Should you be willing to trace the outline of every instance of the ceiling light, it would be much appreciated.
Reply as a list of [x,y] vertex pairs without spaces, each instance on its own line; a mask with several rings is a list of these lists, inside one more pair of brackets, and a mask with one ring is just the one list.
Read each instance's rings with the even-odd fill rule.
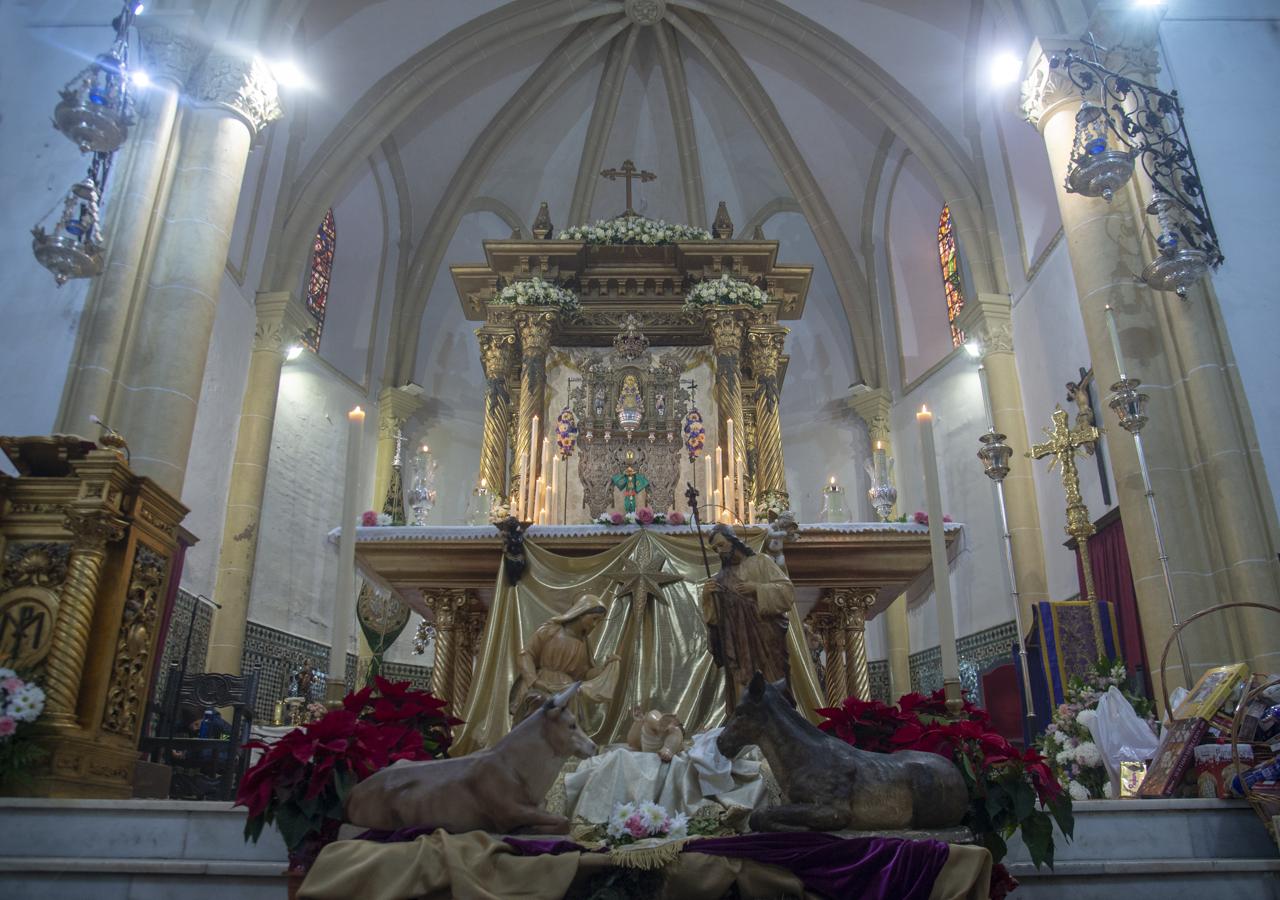
[[271,71],[279,86],[284,87],[306,87],[309,82],[306,76],[296,63],[290,60],[281,60],[269,64]]
[[993,59],[990,69],[990,76],[993,83],[999,85],[1011,84],[1019,80],[1022,68],[1022,61],[1011,52],[1006,51],[999,54]]
[[135,87],[142,88],[149,87],[152,83],[148,73],[145,70],[137,69],[130,72],[130,81]]
[[969,340],[963,344],[964,347],[969,356],[976,359],[981,355],[981,346],[979,342],[975,340]]
[[141,15],[144,11],[145,7],[143,3],[137,3],[134,9],[134,15],[136,16]]
[[301,344],[294,344],[289,346],[286,352],[286,361],[292,361],[298,358],[303,353],[303,348]]
[[1135,4],[1140,7],[1154,7],[1164,5],[1164,0],[1134,0]]

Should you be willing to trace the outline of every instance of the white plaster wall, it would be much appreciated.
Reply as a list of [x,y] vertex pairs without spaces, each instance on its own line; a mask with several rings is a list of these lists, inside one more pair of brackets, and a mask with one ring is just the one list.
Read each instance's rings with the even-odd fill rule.
[[1280,75],[1280,8],[1274,3],[1237,0],[1230,3],[1186,2],[1172,4],[1160,28],[1164,87],[1175,86],[1186,111],[1186,123],[1226,262],[1212,278],[1257,432],[1261,454],[1269,476],[1273,502],[1280,506],[1280,397],[1274,387],[1280,370],[1275,305],[1275,209],[1280,187],[1276,161],[1280,156],[1280,133],[1259,91]]
[[[51,274],[37,263],[32,253],[30,228],[44,218],[54,204],[61,213],[61,199],[72,183],[83,178],[89,162],[68,139],[51,128],[50,119],[57,100],[57,90],[110,42],[111,33],[101,18],[73,8],[6,2],[0,5],[0,84],[7,86],[0,94],[0,268],[5,278],[0,299],[0,429],[0,434],[48,434],[54,425],[88,285],[87,280],[77,280],[57,289]],[[87,434],[97,431],[86,421],[79,430]]]

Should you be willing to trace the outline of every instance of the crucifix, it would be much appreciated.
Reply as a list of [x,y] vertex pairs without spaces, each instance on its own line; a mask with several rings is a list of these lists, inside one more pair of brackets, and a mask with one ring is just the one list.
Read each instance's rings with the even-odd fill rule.
[[1060,465],[1061,475],[1067,502],[1067,524],[1064,530],[1076,540],[1085,582],[1086,599],[1092,603],[1097,601],[1087,544],[1088,538],[1096,531],[1080,492],[1080,483],[1075,458],[1084,448],[1093,446],[1102,434],[1096,426],[1081,423],[1074,428],[1068,427],[1068,414],[1059,404],[1052,415],[1053,426],[1042,429],[1049,440],[1032,446],[1027,456],[1037,459],[1051,455],[1050,472],[1055,464]]
[[626,208],[622,215],[634,217],[638,215],[632,207],[632,179],[639,180],[642,184],[656,179],[656,174],[648,171],[637,169],[632,160],[626,159],[620,168],[611,168],[600,171],[601,176],[613,182],[621,177],[626,180]]
[[[1066,399],[1076,404],[1078,409],[1075,421],[1076,426],[1096,424],[1097,412],[1095,401],[1094,380],[1093,370],[1079,367],[1079,382],[1066,382]],[[1098,468],[1100,484],[1104,503],[1110,507],[1112,501],[1106,467],[1102,454],[1101,444],[1085,451],[1094,457]]]

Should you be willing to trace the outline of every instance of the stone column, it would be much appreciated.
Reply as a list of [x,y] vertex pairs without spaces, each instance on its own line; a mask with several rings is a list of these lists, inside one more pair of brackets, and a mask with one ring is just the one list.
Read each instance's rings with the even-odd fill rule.
[[[1096,380],[1104,389],[1117,379],[1118,367],[1107,336],[1105,306],[1114,307],[1131,377],[1140,377],[1151,400],[1143,436],[1156,500],[1165,520],[1165,535],[1180,620],[1215,603],[1280,596],[1275,512],[1256,451],[1250,411],[1234,369],[1233,357],[1212,289],[1205,280],[1191,290],[1185,303],[1172,294],[1150,291],[1134,277],[1156,253],[1146,227],[1144,176],[1139,173],[1109,202],[1066,192],[1063,186],[1081,96],[1048,57],[1070,42],[1043,38],[1032,47],[1023,95],[1023,114],[1043,135],[1049,155]],[[1149,659],[1154,668],[1171,627],[1171,618],[1133,442],[1108,417],[1108,442]],[[1183,632],[1194,676],[1207,666],[1246,659],[1265,671],[1273,660],[1275,627],[1259,610],[1229,611]],[[1155,81],[1158,10],[1100,8],[1090,28],[1100,46],[1112,48],[1101,62],[1147,83]],[[1175,652],[1166,670],[1171,686],[1184,682]]]
[[840,629],[843,633],[848,694],[862,700],[870,700],[869,674],[865,640],[865,629],[867,614],[874,605],[878,589],[865,587],[835,588],[832,597],[832,605]]
[[752,328],[747,337],[749,356],[756,383],[754,426],[754,494],[757,510],[767,512],[771,521],[778,514],[790,508],[789,498],[786,486],[779,412],[780,387],[778,377],[787,329],[780,326],[773,326],[768,328]]
[[124,535],[128,522],[107,511],[70,508],[66,513],[64,527],[73,534],[73,542],[54,627],[52,647],[45,666],[44,690],[46,694],[45,723],[55,726],[73,726],[77,724],[76,714],[82,675],[89,646],[98,588],[108,542],[120,540]]
[[[416,453],[417,447],[409,445],[404,431],[410,419],[422,406],[423,388],[411,384],[403,387],[386,387],[378,393],[378,436],[376,449],[374,489],[369,508],[389,512],[384,508],[390,485],[395,454],[395,441],[397,434],[405,435],[406,441],[402,469],[410,464]],[[403,512],[403,497],[400,505]]]
[[485,413],[479,474],[494,497],[507,496],[507,460],[509,448],[508,439],[511,415],[507,378],[512,364],[515,345],[515,332],[509,329],[487,326],[476,331],[486,380]]
[[286,347],[299,337],[311,319],[303,307],[286,292],[259,293],[256,300],[257,323],[237,433],[213,595],[222,608],[214,612],[207,654],[206,671],[239,674],[252,580],[281,373]]
[[[893,601],[885,612],[887,647],[887,658],[890,674],[891,700],[910,692],[909,634],[907,600],[904,594]],[[886,388],[862,389],[850,396],[850,406],[866,424],[872,451],[879,442],[889,459],[893,458],[891,427],[892,396]],[[890,514],[897,512],[895,507]]]
[[153,221],[167,178],[171,141],[179,115],[179,95],[204,51],[202,45],[187,35],[188,15],[158,12],[137,20],[142,64],[153,82],[141,95],[139,117],[121,154],[123,165],[117,164],[105,226],[109,237],[103,274],[93,281],[78,330],[76,351],[70,363],[56,428],[61,432],[80,434],[97,434],[88,418],[92,415],[107,418],[127,335],[129,319],[139,296],[146,291],[145,273]]
[[[980,345],[980,361],[986,371],[991,411],[996,429],[1007,436],[1007,441],[1014,451],[1009,473],[1003,481],[1014,568],[1019,592],[1022,621],[1029,628],[1035,603],[1049,599],[1045,577],[1044,545],[1041,532],[1032,465],[1027,459],[1028,433],[1012,340],[1011,303],[1006,295],[980,294],[966,302],[957,322],[960,328]],[[975,454],[979,445],[975,432],[973,445]],[[981,472],[980,465],[975,459],[974,472]],[[994,523],[998,534],[999,520]]]
[[280,115],[275,85],[263,62],[215,52],[206,58],[189,83],[179,143],[180,149],[156,245],[148,285],[127,347],[119,385],[106,419],[129,439],[134,472],[151,478],[174,496],[181,496],[193,428],[226,257],[251,142],[259,130]]
[[546,363],[552,335],[559,315],[555,311],[546,310],[519,314],[516,320],[521,359],[519,408],[516,426],[515,456],[512,466],[513,473],[509,487],[509,496],[518,498],[525,478],[537,479],[538,472],[528,473],[524,471],[528,459],[532,420],[535,415],[540,416],[540,429],[546,429]]
[[[714,353],[714,395],[716,400],[718,425],[717,440],[726,455],[726,473],[728,464],[727,423],[731,418],[735,423],[735,430],[742,428],[744,421],[741,387],[741,355],[745,328],[743,308],[713,308],[707,312],[706,319]],[[745,472],[745,441],[739,433],[735,449],[739,471]],[[721,498],[725,506],[731,506],[727,498]]]

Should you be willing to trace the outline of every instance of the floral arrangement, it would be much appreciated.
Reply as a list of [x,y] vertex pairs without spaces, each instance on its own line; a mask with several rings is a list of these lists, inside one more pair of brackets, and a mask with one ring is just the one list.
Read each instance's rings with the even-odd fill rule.
[[[1054,865],[1053,821],[1070,840],[1073,830],[1072,799],[1054,776],[1046,760],[1034,749],[1020,751],[991,729],[988,713],[966,701],[958,717],[950,716],[941,689],[927,698],[917,693],[905,694],[895,706],[849,697],[840,706],[818,710],[826,719],[819,727],[850,744],[869,751],[886,752],[909,749],[936,753],[952,760],[960,769],[970,794],[970,809],[964,823],[973,830],[979,843],[990,850],[997,864],[1007,853],[1006,839],[1018,829],[1035,865]],[[1016,884],[1000,866],[992,881],[1006,891]]]
[[612,526],[635,525],[645,526],[654,525],[671,525],[678,526],[686,523],[685,517],[680,511],[658,512],[647,506],[638,509],[634,512],[605,512],[596,517],[593,523]]
[[[929,517],[927,513],[918,509],[916,512],[910,515],[900,515],[894,519],[886,520],[891,522],[923,525],[927,526],[929,523]],[[943,514],[943,523],[949,523],[953,522],[953,518],[948,514]]]
[[0,782],[8,779],[23,780],[32,764],[44,755],[44,751],[32,743],[22,726],[35,721],[44,710],[45,696],[43,690],[32,681],[19,677],[14,670],[0,667]]
[[636,803],[627,802],[615,805],[607,823],[606,832],[609,844],[615,846],[630,844],[648,838],[662,838],[678,840],[688,836],[688,817],[682,813],[671,816],[663,806],[652,802]]
[[669,224],[662,220],[657,221],[640,216],[628,216],[624,215],[606,220],[600,220],[592,224],[575,226],[566,229],[557,236],[561,240],[580,240],[590,244],[623,244],[662,245],[681,241],[710,240],[713,236],[706,229],[689,225]]
[[577,438],[579,430],[577,426],[575,416],[569,407],[565,406],[558,415],[555,422],[555,430],[557,447],[560,458],[566,460],[572,456],[576,447]]
[[1059,705],[1038,744],[1041,753],[1047,758],[1056,777],[1074,800],[1113,799],[1112,787],[1100,750],[1094,741],[1089,726],[1095,718],[1098,701],[1113,686],[1118,687],[1140,717],[1147,719],[1154,729],[1153,707],[1150,701],[1124,690],[1128,675],[1124,662],[1102,659],[1085,677],[1075,676],[1070,678],[1064,692],[1065,702]]
[[505,305],[553,307],[565,311],[576,311],[580,305],[577,296],[571,291],[554,283],[545,281],[535,276],[527,280],[516,281],[501,288],[490,301],[492,304]]
[[393,520],[391,515],[386,513],[380,513],[373,510],[367,510],[361,514],[360,521],[360,526],[367,527],[390,526]]
[[684,309],[689,310],[718,305],[744,305],[759,308],[771,300],[768,293],[755,285],[743,280],[731,277],[727,272],[718,279],[705,280],[695,284],[686,296]]
[[356,783],[400,759],[423,760],[444,756],[451,740],[449,728],[462,722],[444,712],[445,702],[426,692],[412,689],[408,682],[393,683],[376,676],[375,685],[347,695],[339,708],[328,711],[323,717],[291,731],[271,745],[251,741],[245,747],[264,749],[264,755],[248,770],[239,787],[236,803],[248,809],[244,839],[257,841],[265,825],[276,824],[289,851],[291,868],[306,870],[322,847],[336,838],[347,794]]
[[685,449],[688,454],[690,462],[696,462],[704,451],[706,431],[702,413],[695,408],[689,411],[685,418],[682,431],[685,437]]

